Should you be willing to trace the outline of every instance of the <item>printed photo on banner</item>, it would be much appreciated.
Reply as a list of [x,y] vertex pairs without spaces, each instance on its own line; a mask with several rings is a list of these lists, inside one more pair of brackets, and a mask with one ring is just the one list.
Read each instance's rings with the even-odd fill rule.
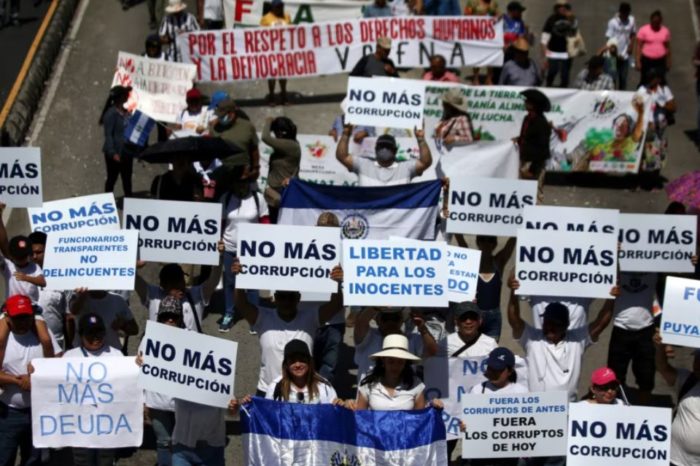
[[534,205],[536,206],[525,206],[523,215],[524,219],[524,228],[534,230],[542,230],[560,233],[569,232],[578,232],[608,234],[614,236],[617,240],[619,225],[619,211],[614,209],[604,209],[577,207],[567,207]]
[[[563,172],[582,171],[594,171],[618,173],[636,173],[639,168],[646,126],[650,113],[650,104],[639,98],[635,92],[617,91],[589,91],[569,89],[540,88],[550,101],[552,109],[544,115],[552,123],[553,131],[550,141],[551,158],[548,162],[547,170]],[[469,114],[479,141],[497,141],[508,140],[519,134],[526,113],[521,92],[527,88],[512,86],[491,86],[487,88],[452,84],[432,83],[426,88],[426,134],[436,127],[443,114],[442,95],[453,87],[459,87],[468,101]]]
[[233,396],[237,351],[237,343],[232,341],[174,327],[148,320],[146,326],[146,331],[139,352],[142,353],[143,361],[138,378],[138,388],[144,389],[172,397],[210,406],[226,408]]
[[608,466],[613,464],[623,466],[668,466],[670,462],[671,432],[671,409],[650,407],[617,405],[600,405],[583,402],[569,404],[569,432],[566,459],[567,466]]
[[519,295],[601,298],[606,299],[610,297],[610,290],[617,284],[617,237],[611,234],[599,233],[559,232],[548,235],[536,230],[519,229],[517,235],[516,260],[516,277],[521,286],[515,292]]
[[177,43],[183,55],[183,62],[196,65],[198,82],[228,82],[264,79],[280,79],[349,73],[359,60],[373,51],[378,38],[389,37],[395,45],[391,49],[389,57],[398,68],[428,67],[430,56],[440,54],[446,57],[448,68],[459,68],[467,66],[500,66],[503,62],[503,23],[495,18],[484,16],[443,17],[439,16],[407,16],[403,17],[358,19],[301,24],[287,27],[254,27],[229,30],[207,30],[185,33],[178,36]]
[[377,77],[367,78],[349,76],[346,97],[342,105],[345,116],[345,122],[350,124],[364,126],[413,129],[423,127],[423,111],[425,100],[425,81],[420,81]]
[[120,51],[118,54],[116,70],[112,82],[112,87],[117,85],[133,87],[125,107],[131,111],[138,110],[156,120],[176,124],[178,116],[186,106],[185,95],[192,86],[196,71],[196,67],[192,64],[180,63],[150,58]]
[[695,215],[629,214],[620,214],[620,227],[619,240],[621,244],[621,249],[619,254],[620,268],[622,272],[663,272],[692,273],[695,269],[691,261],[696,252],[697,222]]
[[10,207],[41,207],[43,201],[41,159],[41,150],[37,147],[2,147],[0,151],[0,201]]
[[519,394],[499,395],[495,394],[485,395],[466,395],[462,397],[462,406],[461,420],[468,426],[462,442],[462,458],[507,458],[564,456],[566,451],[567,433],[567,414],[568,400],[567,393],[563,391],[550,391]]
[[347,240],[343,242],[344,305],[376,306],[447,307],[448,302],[446,250],[444,244],[427,242],[423,244],[413,241],[361,240]]
[[59,448],[72,447],[93,448],[98,445],[102,448],[140,447],[143,440],[143,392],[137,385],[139,370],[133,357],[115,358],[67,358],[33,359],[32,364],[34,371],[31,376],[31,403],[33,446],[37,448]]
[[667,277],[664,294],[663,311],[661,315],[661,336],[664,344],[677,345],[696,348],[700,348],[700,281],[676,277]]
[[450,178],[449,208],[449,215],[447,221],[447,233],[456,233],[499,236],[515,236],[518,228],[523,227],[523,208],[536,204],[537,181],[531,180],[519,180],[475,177]]
[[[285,8],[285,13],[288,13],[293,24],[333,21],[352,19],[358,19],[362,17],[362,8],[373,3],[369,1],[347,0],[288,0],[284,2]],[[264,14],[264,0],[223,0],[225,25],[227,29],[232,29],[234,25],[260,26],[260,19]]]
[[220,239],[221,217],[221,205],[213,203],[169,201],[127,198],[124,201],[124,227],[128,230],[135,230],[139,232],[139,259],[146,261],[187,264],[218,265],[220,258],[217,246]]
[[58,232],[49,234],[47,238],[43,274],[47,283],[46,290],[72,290],[85,287],[91,290],[134,290],[138,245],[138,230],[90,230],[78,232]]
[[92,229],[102,229],[119,230],[121,227],[113,193],[103,193],[48,202],[44,202],[40,208],[28,208],[29,221],[32,231],[40,231],[46,233],[61,232]]
[[341,247],[340,229],[327,227],[250,224],[239,224],[238,229],[238,255],[241,265],[241,270],[236,279],[236,286],[242,289],[270,289],[271,282],[276,290],[293,291],[326,292],[335,293],[338,289],[338,283],[330,278],[332,269],[340,263],[341,256],[340,251]]

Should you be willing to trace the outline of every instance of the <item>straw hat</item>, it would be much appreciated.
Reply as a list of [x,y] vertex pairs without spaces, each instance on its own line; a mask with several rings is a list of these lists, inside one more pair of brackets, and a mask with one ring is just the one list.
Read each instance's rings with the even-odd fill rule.
[[408,347],[408,340],[406,336],[399,334],[393,334],[385,337],[382,346],[382,351],[375,353],[370,356],[373,359],[384,357],[388,357],[413,361],[418,361],[421,359],[409,352]]
[[181,0],[169,0],[168,4],[165,8],[165,12],[169,14],[177,13],[182,11],[186,9],[187,5]]
[[384,49],[390,50],[392,45],[392,40],[388,37],[379,37],[377,40],[376,45]]
[[459,88],[451,88],[443,94],[442,99],[443,103],[447,104],[460,111],[466,113],[468,112],[467,101],[466,97],[464,96]]
[[528,52],[529,50],[529,45],[528,40],[522,37],[517,38],[512,45],[512,47],[516,50],[524,52]]

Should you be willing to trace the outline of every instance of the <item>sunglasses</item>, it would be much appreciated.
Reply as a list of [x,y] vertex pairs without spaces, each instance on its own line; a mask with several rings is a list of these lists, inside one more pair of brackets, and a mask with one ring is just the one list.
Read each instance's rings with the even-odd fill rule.
[[619,387],[620,386],[616,383],[612,382],[607,384],[601,385],[593,385],[593,389],[600,391],[611,391],[609,390],[617,391]]
[[471,313],[467,313],[460,315],[458,318],[458,320],[464,322],[462,321],[471,320],[475,321],[479,320],[479,316],[475,314]]

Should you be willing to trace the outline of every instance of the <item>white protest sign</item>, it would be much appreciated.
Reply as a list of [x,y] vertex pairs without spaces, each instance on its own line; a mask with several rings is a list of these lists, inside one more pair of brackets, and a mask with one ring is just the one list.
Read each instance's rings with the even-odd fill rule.
[[448,265],[448,300],[452,302],[461,302],[470,301],[475,300],[479,273],[481,254],[480,250],[469,249],[447,245],[446,249]]
[[551,391],[522,394],[512,394],[466,395],[462,397],[462,420],[468,425],[463,440],[463,458],[505,458],[562,456],[566,454],[568,393],[562,391]]
[[41,358],[32,360],[34,371],[31,376],[32,424],[33,446],[37,448],[62,448],[66,447],[107,448],[141,447],[143,434],[143,391],[137,387],[138,368],[133,357],[119,357],[99,358],[87,357],[83,358]]
[[671,424],[671,409],[651,407],[616,405],[603,405],[580,402],[569,405],[569,433],[566,466],[656,466],[668,466],[670,462]]
[[611,287],[615,286],[617,278],[617,236],[603,233],[584,233],[563,231],[555,234],[545,234],[541,231],[521,229],[517,233],[516,262],[516,276],[521,285],[515,294],[524,295],[573,297],[581,297],[609,299]]
[[143,363],[138,379],[138,387],[176,398],[216,407],[226,408],[233,397],[233,392],[237,352],[237,343],[229,340],[215,337],[162,324],[149,320],[146,325],[146,330],[143,341]]
[[93,230],[80,232],[60,232],[48,234],[43,272],[47,283],[46,290],[72,290],[82,287],[86,287],[92,290],[133,290],[135,284],[138,237],[138,230]]
[[446,227],[448,233],[457,233],[500,236],[515,236],[517,230],[523,223],[523,210],[525,206],[536,204],[537,182],[533,180],[520,180],[474,177],[459,177],[450,179],[449,208],[449,214]]
[[340,263],[340,232],[339,228],[303,226],[247,224],[238,225],[238,255],[241,265],[241,270],[236,279],[237,287],[243,289],[269,289],[271,281],[275,290],[322,292],[335,293],[338,289],[338,283],[330,278],[331,270]]
[[105,193],[60,200],[43,203],[42,208],[28,208],[29,221],[32,231],[41,231],[46,233],[96,229],[107,229],[120,230],[119,218],[113,193]]
[[139,256],[141,260],[159,262],[172,262],[188,264],[218,265],[220,256],[217,247],[220,237],[221,215],[221,205],[217,203],[187,202],[125,198],[124,203],[124,225],[126,229],[139,231]]
[[700,281],[677,277],[667,277],[664,294],[663,311],[661,315],[661,333],[662,341],[666,344],[700,348]]
[[[362,7],[373,3],[357,0],[285,0],[285,13],[289,14],[293,24],[341,20],[353,18],[362,18]],[[264,0],[223,0],[224,17],[226,29],[232,29],[234,25],[243,24],[249,26],[259,26],[261,18],[264,14]],[[393,0],[397,2],[401,0]]]
[[429,143],[436,168],[437,178],[447,177],[456,179],[467,173],[473,176],[500,178],[517,179],[519,175],[519,153],[516,145],[510,141],[480,141],[464,146],[457,146],[448,151],[443,146],[438,148],[434,143],[434,139],[430,138]]
[[2,147],[0,151],[0,202],[4,203],[9,207],[41,207],[43,199],[40,147]]
[[377,77],[367,78],[349,76],[348,85],[344,111],[346,124],[413,129],[422,126],[424,102],[425,98],[425,81],[408,80],[397,78],[385,78]]
[[130,111],[137,109],[156,120],[175,123],[179,114],[186,106],[185,95],[192,86],[192,82],[196,74],[196,66],[192,64],[181,63],[150,58],[120,51],[118,55],[117,66],[113,79],[112,86],[120,85],[133,87],[126,106]]
[[373,240],[348,240],[343,242],[344,300],[345,305],[372,306],[445,307],[448,305],[446,252],[444,244],[430,242]]
[[695,215],[634,214],[620,214],[620,234],[621,249],[619,253],[620,267],[621,271],[630,272],[669,272],[686,273],[695,271],[690,259],[696,254],[696,239],[697,219]]
[[573,207],[542,206],[525,206],[523,215],[525,228],[535,230],[545,230],[563,232],[579,232],[612,234],[617,239],[619,223],[619,211],[614,209],[604,209]]

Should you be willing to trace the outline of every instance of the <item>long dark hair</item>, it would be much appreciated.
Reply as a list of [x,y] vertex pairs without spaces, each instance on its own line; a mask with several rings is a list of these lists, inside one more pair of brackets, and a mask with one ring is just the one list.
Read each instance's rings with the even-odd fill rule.
[[[367,374],[365,378],[361,380],[360,385],[372,385],[375,383],[380,383],[386,371],[384,364],[383,358],[377,358],[374,368]],[[414,381],[415,375],[411,362],[409,360],[405,360],[405,364],[400,376],[400,380],[403,385],[407,387],[411,387]]]
[[283,116],[281,116],[274,119],[271,123],[270,129],[277,136],[279,133],[279,137],[283,139],[296,140],[297,136],[297,128],[292,120]]
[[[313,359],[305,355],[301,360],[307,364],[309,368],[305,380],[305,385],[308,389],[310,399],[319,398],[319,384],[327,384],[327,381],[315,371]],[[284,359],[282,367],[282,378],[279,384],[279,395],[281,399],[277,401],[289,401],[291,390],[292,381],[289,372],[290,359]]]
[[122,106],[128,99],[129,93],[131,90],[131,88],[117,85],[113,87],[110,91],[107,99],[103,108],[102,112],[98,121],[99,125],[103,125],[105,113],[112,107],[117,105],[120,101]]

